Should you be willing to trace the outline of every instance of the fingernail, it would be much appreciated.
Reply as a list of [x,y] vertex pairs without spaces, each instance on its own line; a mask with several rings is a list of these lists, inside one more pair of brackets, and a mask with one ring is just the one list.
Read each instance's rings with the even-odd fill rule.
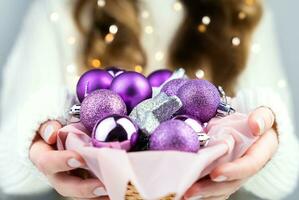
[[257,118],[256,121],[257,125],[258,123],[259,131],[259,135],[262,135],[265,131],[265,122],[263,118]]
[[219,176],[214,179],[212,180],[215,182],[223,182],[227,180],[228,178],[224,176]]
[[67,162],[69,166],[73,168],[77,168],[81,166],[82,165],[81,162],[80,162],[77,160],[73,158],[72,158],[67,161]]
[[43,133],[42,132],[42,136],[45,141],[49,141],[50,138],[55,131],[55,129],[52,125],[48,125],[45,129]]
[[97,188],[93,191],[94,195],[99,196],[106,196],[107,194],[106,190],[102,187],[99,187]]
[[199,200],[203,197],[200,195],[196,195],[198,196],[194,196],[187,199],[188,200]]

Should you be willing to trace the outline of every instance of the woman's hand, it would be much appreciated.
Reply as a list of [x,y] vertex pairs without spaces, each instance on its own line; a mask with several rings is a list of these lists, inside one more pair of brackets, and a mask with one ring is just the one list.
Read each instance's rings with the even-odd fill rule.
[[61,151],[54,150],[50,144],[55,144],[57,136],[57,131],[61,126],[60,122],[54,121],[48,121],[41,126],[39,130],[39,134],[33,143],[30,150],[30,158],[36,166],[48,179],[50,183],[58,193],[62,195],[62,196],[80,199],[109,199],[106,197],[102,197],[107,195],[104,188],[103,184],[97,179],[84,179],[74,176],[70,175],[69,171],[78,168],[83,167],[85,164],[83,159],[76,152],[67,150]]
[[272,129],[275,117],[270,109],[264,107],[260,107],[250,114],[248,122],[252,131],[255,135],[261,137],[249,149],[244,156],[232,162],[223,164],[214,169],[210,174],[210,179],[206,180],[201,180],[194,184],[185,194],[185,199],[221,200],[227,199],[230,195],[237,191],[244,183],[248,179],[260,171],[272,157],[278,147],[278,140],[277,133]]

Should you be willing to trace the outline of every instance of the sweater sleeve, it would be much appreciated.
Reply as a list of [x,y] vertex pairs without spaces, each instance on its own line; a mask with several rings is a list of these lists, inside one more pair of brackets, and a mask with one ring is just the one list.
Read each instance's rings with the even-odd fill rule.
[[295,134],[293,124],[290,113],[289,114],[287,103],[283,101],[279,94],[268,88],[261,88],[259,89],[244,89],[237,94],[233,101],[233,104],[239,112],[247,113],[260,106],[266,106],[271,108],[274,112],[276,116],[276,120],[279,137],[279,145],[278,150],[274,156],[264,168],[259,173],[254,176],[244,185],[244,189],[264,199],[269,199],[273,200],[278,199],[282,199],[292,192],[295,188],[298,180],[299,170],[299,161],[297,157],[297,154],[299,150],[299,144]]
[[270,9],[265,9],[264,16],[253,38],[253,42],[247,68],[241,76],[239,80],[238,89],[239,92],[233,102],[238,111],[247,113],[260,106],[269,106],[275,113],[280,142],[278,150],[271,160],[257,175],[253,177],[245,184],[244,188],[249,191],[262,198],[274,200],[281,199],[291,193],[294,189],[297,183],[299,167],[299,161],[296,155],[299,149],[295,131],[294,129],[292,101],[291,94],[286,75],[285,75],[282,63],[280,59],[279,48],[275,34],[275,30],[273,20],[273,16]]
[[23,27],[19,37],[4,69],[3,76],[3,84],[1,92],[1,113],[0,136],[0,189],[7,194],[30,194],[43,192],[50,189],[46,181],[40,178],[36,169],[29,159],[29,149],[33,139],[41,123],[51,119],[63,119],[68,102],[68,95],[67,90],[63,88],[63,74],[61,70],[60,48],[56,33],[53,29],[53,23],[50,22],[51,11],[48,10],[47,1],[38,0],[33,3],[24,21]]

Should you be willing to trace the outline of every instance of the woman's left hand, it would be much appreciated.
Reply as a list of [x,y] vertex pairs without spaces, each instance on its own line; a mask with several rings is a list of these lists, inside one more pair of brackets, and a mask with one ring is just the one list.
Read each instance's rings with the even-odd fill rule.
[[260,107],[250,114],[248,122],[252,131],[255,135],[260,137],[247,151],[244,156],[232,162],[226,163],[219,166],[212,171],[209,179],[200,180],[190,187],[183,198],[187,199],[216,200],[222,200],[227,199],[241,187],[246,181],[248,179],[260,171],[271,158],[278,148],[278,140],[277,133],[272,129],[275,119],[273,112],[268,108],[264,107]]

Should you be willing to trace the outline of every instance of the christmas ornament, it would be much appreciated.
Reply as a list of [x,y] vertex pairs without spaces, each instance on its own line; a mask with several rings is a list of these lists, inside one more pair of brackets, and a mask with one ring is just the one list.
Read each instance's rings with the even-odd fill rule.
[[181,68],[179,68],[175,70],[169,80],[178,79],[183,78],[187,78],[186,72],[185,69]]
[[80,115],[81,105],[76,104],[74,105],[70,108],[69,113],[70,115],[76,117],[76,118],[80,118]]
[[202,146],[207,146],[211,138],[210,139],[210,135],[209,137],[206,133],[198,133],[198,139],[201,147]]
[[152,87],[157,87],[161,86],[164,82],[170,78],[173,72],[169,70],[165,69],[161,69],[163,70],[158,70],[151,73],[148,77],[148,79]]
[[220,116],[222,117],[230,114],[236,111],[228,104],[227,99],[223,90],[220,86],[218,90],[213,84],[206,80],[200,79],[196,80],[190,80],[181,87],[178,91],[178,96],[182,102],[183,106],[181,112],[185,114],[193,117],[203,123],[208,122],[212,118],[216,116]]
[[170,81],[176,79],[187,78],[185,71],[183,68],[178,68],[180,69],[175,70],[172,74],[170,78],[166,80],[163,84],[158,87],[154,87],[152,88],[153,92],[153,96],[154,96],[158,95],[161,91],[161,88]]
[[193,118],[186,115],[178,115],[173,118],[173,120],[179,120],[184,122],[190,126],[196,133],[204,133],[205,131],[204,132],[204,127],[202,123],[198,121]]
[[[94,146],[99,147],[107,147],[107,145],[111,145],[112,147],[118,145],[122,149],[126,150],[130,150],[131,146],[137,145],[136,144],[137,140],[136,136],[138,131],[138,129],[128,117],[120,115],[113,115],[106,117],[101,120],[98,121],[93,130],[92,137],[92,142]],[[116,145],[111,143],[116,142]],[[107,142],[109,143],[111,144],[107,144]]]
[[201,80],[190,80],[181,87],[178,91],[178,96],[183,103],[182,112],[187,115],[191,116],[203,123],[207,122],[217,114],[217,110],[220,103],[221,98],[218,90],[213,84],[208,81],[200,79]]
[[173,118],[175,120],[179,120],[184,122],[190,126],[197,134],[200,146],[205,146],[207,145],[210,138],[205,132],[205,130],[204,125],[200,122],[196,120],[191,117],[184,115],[179,115]]
[[151,99],[146,100],[137,105],[133,110],[130,115],[130,117],[146,135],[150,135],[159,125],[160,123],[165,121],[171,119],[174,113],[175,114],[182,106],[182,104],[180,100],[175,96],[168,96],[164,93],[160,93],[160,94]]
[[125,104],[119,95],[112,91],[104,89],[100,89],[102,90],[97,90],[92,93],[86,97],[83,101],[81,105],[80,112],[80,119],[84,126],[91,132],[98,121],[110,115],[117,114],[122,115],[126,115],[127,113]]
[[222,87],[220,86],[218,86],[218,91],[220,92],[221,96],[221,102],[218,107],[217,112],[217,116],[224,117],[233,113],[235,113],[235,109],[233,108],[232,107],[228,102],[227,97]]
[[98,69],[94,69],[89,71],[88,71],[81,76],[77,84],[76,90],[79,101],[82,102],[85,97],[94,91],[100,89],[108,89],[113,79],[113,78],[107,71]]
[[199,149],[200,147],[197,135],[195,131],[188,125],[184,122],[179,120],[170,120],[160,124],[158,128],[153,132],[150,138],[150,150],[175,150],[179,151],[192,152],[196,153]]
[[175,96],[173,95],[177,96],[177,93],[180,87],[184,85],[188,80],[189,79],[185,79],[181,78],[182,79],[174,79],[168,82],[162,87],[161,92],[163,92],[170,96]]
[[110,75],[111,73],[112,77],[115,77],[123,73],[124,72],[126,71],[113,66],[110,67],[108,67],[105,69]]
[[137,133],[132,135],[131,140],[131,151],[145,151],[149,149],[149,136],[148,136],[141,131],[139,129],[139,133],[138,131]]
[[149,82],[142,74],[135,72],[125,72],[119,75],[120,76],[115,77],[111,84],[110,89],[120,95],[126,104],[127,106],[128,111],[131,111],[137,104],[146,99],[151,98],[152,94],[152,89]]

